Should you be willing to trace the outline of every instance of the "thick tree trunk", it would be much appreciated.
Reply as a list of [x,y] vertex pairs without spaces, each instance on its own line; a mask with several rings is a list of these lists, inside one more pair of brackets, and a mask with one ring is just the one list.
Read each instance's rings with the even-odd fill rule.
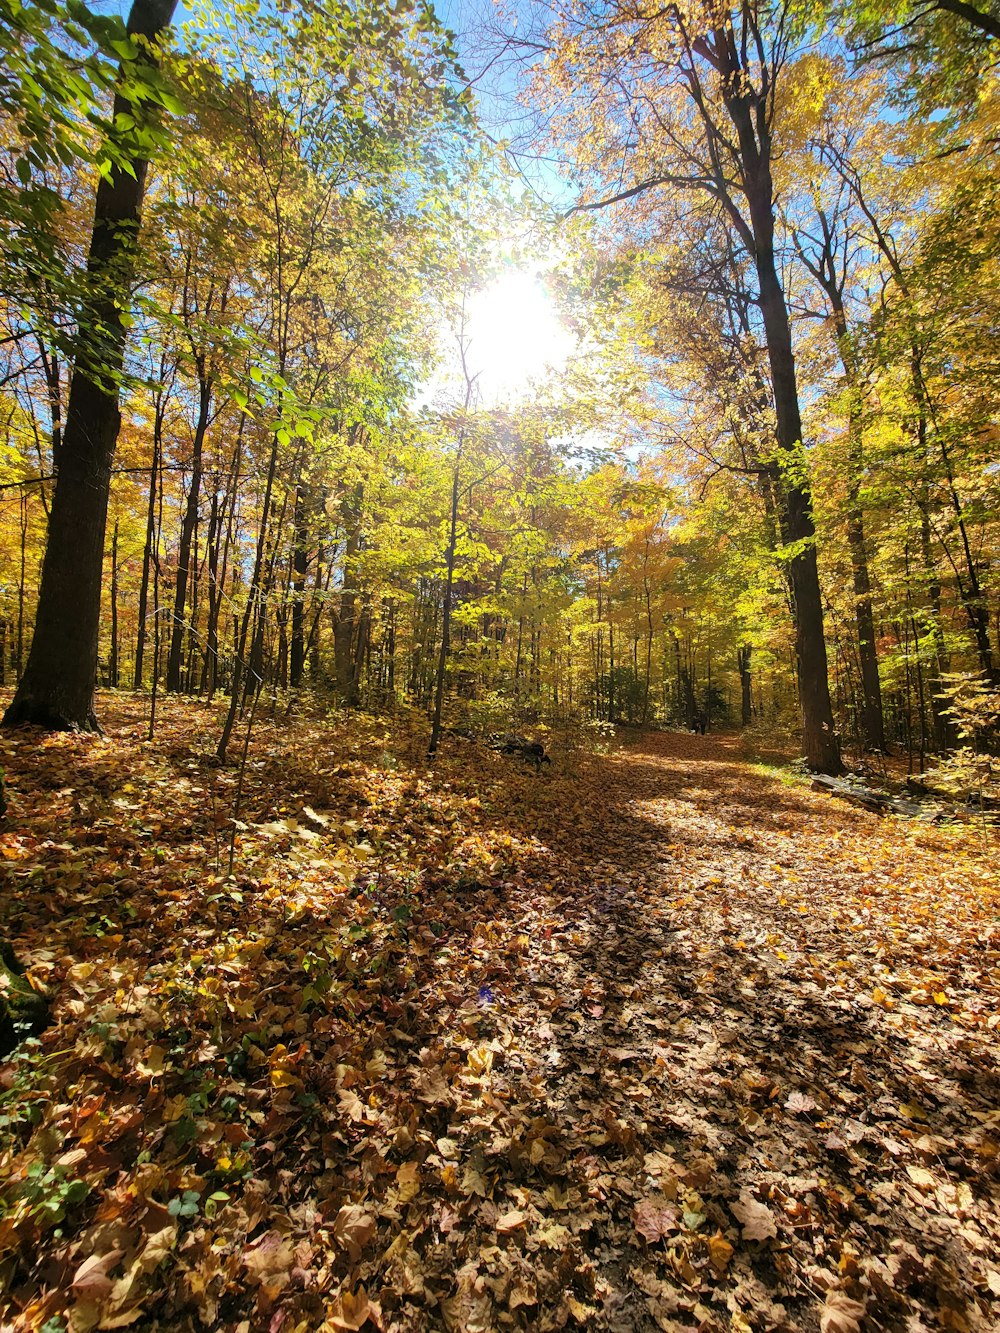
[[[120,426],[119,389],[127,334],[125,305],[134,274],[147,161],[135,155],[128,171],[116,166],[98,184],[87,274],[88,299],[84,303],[41,578],[34,637],[23,677],[2,725],[34,724],[53,729],[99,729],[94,709],[105,536],[112,464]],[[155,50],[148,45],[162,35],[172,19],[177,0],[134,0],[128,23],[129,34],[144,39],[130,65],[136,74],[158,62]],[[120,93],[114,99],[113,116],[131,124],[136,114],[136,103]]]
[[828,667],[813,520],[808,484],[802,473],[802,431],[790,327],[784,295],[769,246],[759,248],[756,258],[761,292],[760,300],[773,383],[778,442],[779,496],[786,539],[793,552],[789,561],[789,575],[794,605],[797,672],[803,727],[803,749],[808,766],[816,771],[834,775],[843,771],[829,694]]
[[803,726],[803,750],[810,768],[833,775],[843,771],[829,693],[828,666],[809,483],[805,474],[800,406],[788,308],[774,253],[774,194],[771,170],[771,141],[767,113],[749,87],[740,52],[729,29],[718,29],[714,34],[713,60],[724,80],[726,108],[737,137],[740,184],[749,212],[749,226],[731,199],[731,215],[738,215],[740,231],[752,254],[759,286],[759,306],[764,326],[776,420],[775,474],[784,540],[791,549],[788,565],[794,616],[799,697]]

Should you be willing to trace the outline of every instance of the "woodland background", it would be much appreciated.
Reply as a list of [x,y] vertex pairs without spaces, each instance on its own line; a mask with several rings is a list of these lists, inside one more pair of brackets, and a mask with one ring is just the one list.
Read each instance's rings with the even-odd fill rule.
[[[497,144],[479,129],[450,36],[422,9],[287,12],[243,5],[200,14],[174,33],[148,101],[159,111],[135,271],[119,302],[129,325],[103,559],[98,659],[101,685],[202,695],[310,688],[349,707],[431,706],[443,657],[445,697],[477,725],[580,717],[637,724],[710,719],[788,732],[799,726],[796,568],[819,557],[814,643],[826,644],[835,727],[849,745],[906,747],[913,767],[959,740],[949,707],[996,687],[997,618],[995,17],[937,4],[895,10],[749,8],[742,15],[744,75],[762,112],[757,147],[736,143],[713,53],[683,28],[612,7],[607,28],[555,13],[544,43],[533,40],[543,12],[530,6],[497,55],[505,70],[493,96],[509,92],[519,71],[530,124]],[[15,4],[5,7],[6,31],[0,561],[0,681],[17,682],[27,659],[75,351],[93,311],[85,273],[95,178],[133,148],[134,116],[107,119],[123,44],[112,19]],[[534,272],[578,341],[566,363],[498,399],[477,384],[466,313],[473,295],[511,271]],[[770,170],[770,238],[795,358],[801,438],[776,441],[776,401],[743,159],[751,150]],[[527,180],[509,172],[528,152],[552,160]]]

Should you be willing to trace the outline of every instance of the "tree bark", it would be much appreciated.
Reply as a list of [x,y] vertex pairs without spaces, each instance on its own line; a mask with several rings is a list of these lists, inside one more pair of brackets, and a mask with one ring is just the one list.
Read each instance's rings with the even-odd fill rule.
[[165,395],[159,392],[155,401],[153,429],[153,452],[150,466],[146,529],[137,615],[138,619],[133,681],[133,689],[140,690],[143,684],[145,646],[148,633],[147,622],[150,569],[154,562],[154,542],[156,530],[156,503],[162,451],[162,435],[165,412]]
[[[433,758],[436,754],[440,738],[448,656],[450,651],[450,638],[454,571],[457,543],[457,527],[460,487],[460,475],[464,438],[460,434],[453,470],[448,547],[446,553],[446,577],[443,607],[442,629],[435,682],[434,704],[431,732],[428,747],[428,757]],[[465,403],[468,408],[468,392]]]
[[751,668],[752,646],[747,644],[740,647],[737,651],[737,661],[741,687],[741,725],[745,728],[750,726],[752,722],[752,681]]
[[119,593],[118,576],[119,523],[116,518],[112,537],[110,601],[111,605],[111,641],[108,665],[108,684],[110,688],[117,689],[119,684],[119,636],[118,597]]
[[360,485],[351,497],[345,497],[342,506],[346,535],[343,568],[344,582],[334,625],[334,652],[336,689],[342,702],[351,707],[352,657],[357,615],[357,559],[362,543],[361,517],[362,491]]
[[845,276],[838,270],[834,253],[834,233],[825,215],[820,213],[824,246],[818,263],[808,265],[825,292],[832,312],[836,340],[850,398],[848,422],[848,487],[846,528],[855,596],[854,603],[862,686],[862,729],[866,745],[875,752],[885,753],[884,719],[877,652],[875,641],[870,574],[860,489],[862,466],[862,387],[858,364],[852,343],[844,299]]
[[185,633],[188,627],[185,617],[188,583],[191,572],[191,556],[194,536],[197,525],[201,488],[204,443],[209,421],[212,391],[212,380],[203,363],[198,366],[199,390],[199,406],[192,447],[192,472],[183,519],[179,550],[170,641],[166,672],[165,687],[168,692],[181,691],[181,670]]
[[293,689],[300,686],[303,678],[305,661],[305,589],[309,560],[305,489],[301,481],[296,487],[293,518],[294,536],[291,623],[289,683]]
[[797,670],[805,759],[811,769],[833,775],[843,771],[830,700],[827,656],[810,492],[804,466],[801,419],[789,313],[774,254],[774,198],[770,162],[770,134],[760,113],[755,119],[752,98],[745,90],[745,78],[728,33],[717,33],[716,42],[726,85],[725,104],[738,138],[742,184],[750,216],[749,239],[759,286],[759,306],[764,326],[776,418],[776,474],[784,540],[791,547],[789,574],[794,610]]
[[[2,725],[36,724],[51,729],[99,729],[94,707],[106,525],[112,464],[120,426],[119,390],[127,333],[126,300],[134,277],[147,162],[136,152],[127,165],[114,166],[98,183],[87,273],[88,296],[84,302],[42,572],[34,636],[25,671]],[[131,77],[159,64],[153,45],[170,24],[177,0],[134,0],[127,25],[129,34],[140,39]],[[113,115],[131,123],[138,108],[120,92],[114,98]]]

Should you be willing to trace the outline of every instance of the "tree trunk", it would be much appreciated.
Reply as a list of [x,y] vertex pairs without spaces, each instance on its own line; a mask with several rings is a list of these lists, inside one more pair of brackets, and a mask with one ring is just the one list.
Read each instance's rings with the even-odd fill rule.
[[356,559],[362,544],[361,519],[362,489],[359,485],[352,497],[346,497],[342,505],[346,535],[343,568],[344,583],[334,626],[334,646],[335,674],[337,693],[343,702],[348,703],[351,690],[352,656],[356,623]]
[[[229,553],[232,546],[236,512],[238,485],[242,456],[242,448],[246,417],[241,416],[225,491],[220,505],[218,475],[215,480],[209,524],[208,545],[208,570],[209,574],[205,666],[202,688],[208,698],[212,698],[219,682],[219,621],[224,595]],[[220,558],[219,542],[224,518],[226,525]]]
[[858,640],[863,702],[862,713],[862,729],[867,746],[877,752],[885,752],[884,722],[877,653],[875,640],[870,578],[867,557],[863,514],[856,494],[857,488],[856,481],[852,479],[848,494],[847,535],[851,556],[855,604],[855,617]]
[[654,633],[654,626],[651,605],[651,593],[648,578],[644,575],[644,593],[647,624],[643,699],[642,712],[642,726],[648,725],[649,713],[651,678],[651,669]]
[[308,533],[304,488],[301,483],[296,487],[293,518],[294,536],[289,683],[292,688],[298,688],[302,683],[305,661],[305,588],[308,569]]
[[714,36],[717,64],[724,81],[726,108],[737,136],[740,183],[749,209],[749,227],[742,217],[739,224],[751,251],[759,285],[759,302],[770,369],[776,421],[775,479],[778,485],[783,541],[792,548],[788,565],[794,612],[797,670],[805,758],[811,769],[833,775],[843,771],[830,699],[823,613],[809,487],[805,472],[799,399],[788,308],[774,253],[774,194],[771,170],[771,138],[766,112],[749,89],[740,54],[729,30],[718,30]]
[[449,535],[449,541],[446,553],[446,575],[441,640],[437,666],[431,734],[428,746],[428,757],[433,758],[436,754],[440,738],[447,663],[450,647],[452,596],[457,539],[457,523],[460,488],[460,474],[463,440],[460,436],[453,471]]
[[349,707],[357,708],[361,701],[361,682],[367,660],[370,645],[371,613],[370,603],[367,594],[363,601],[358,623],[358,630],[351,671],[347,703]]
[[150,466],[146,530],[138,605],[137,641],[134,665],[133,688],[140,691],[143,683],[144,659],[147,634],[147,620],[150,570],[154,560],[154,537],[156,530],[156,504],[162,446],[162,435],[165,407],[163,394],[158,394],[155,405],[153,428],[153,452]]
[[192,472],[182,524],[175,589],[170,644],[167,663],[165,687],[168,692],[181,691],[181,670],[185,633],[188,628],[185,615],[193,541],[198,519],[202,473],[203,448],[209,421],[212,390],[212,381],[202,363],[199,368],[199,406],[192,448]]
[[[272,437],[254,565],[245,608],[236,628],[234,662],[229,707],[216,751],[218,763],[225,763],[233,729],[240,706],[241,693],[245,679],[249,680],[259,640],[258,631],[262,630],[264,614],[262,582],[265,570],[265,556],[268,528],[271,516],[271,503],[278,462],[278,438],[276,432]],[[252,643],[250,663],[245,658],[248,641]],[[254,683],[256,688],[260,684],[259,680]]]
[[113,531],[111,554],[111,579],[110,592],[111,614],[111,640],[108,667],[108,686],[117,690],[119,682],[119,627],[118,604],[119,587],[118,572],[119,523],[116,519]]
[[848,424],[848,461],[849,473],[846,524],[855,596],[855,621],[857,630],[863,702],[861,728],[866,745],[875,752],[885,753],[884,719],[872,606],[871,584],[860,490],[862,466],[862,390],[856,357],[852,347],[842,286],[833,258],[830,230],[826,228],[827,248],[824,266],[817,273],[831,306],[840,358],[844,369],[850,401]]
[[801,422],[790,328],[784,295],[774,263],[773,252],[756,255],[761,292],[761,306],[773,382],[778,441],[779,493],[786,542],[792,547],[789,572],[794,608],[797,676],[803,725],[803,745],[806,762],[813,770],[834,775],[843,771],[834,725],[829,690],[827,657],[811,501],[807,483],[801,472]]
[[750,726],[752,722],[752,680],[751,669],[752,647],[748,643],[737,649],[737,659],[741,688],[741,725],[745,728]]
[[[127,333],[126,301],[134,276],[147,163],[136,151],[125,166],[114,166],[98,183],[87,273],[88,298],[84,301],[41,578],[34,637],[25,672],[2,721],[5,727],[28,723],[54,729],[99,729],[94,707],[105,536],[112,464],[120,426],[119,390]],[[159,62],[153,44],[170,24],[177,0],[134,0],[128,22],[128,34],[140,38],[131,78]],[[114,98],[113,117],[132,125],[137,114],[137,103],[120,92]]]

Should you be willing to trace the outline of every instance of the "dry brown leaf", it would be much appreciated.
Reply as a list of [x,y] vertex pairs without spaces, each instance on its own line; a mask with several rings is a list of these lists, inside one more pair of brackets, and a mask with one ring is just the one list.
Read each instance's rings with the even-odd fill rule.
[[636,1205],[633,1215],[634,1224],[638,1233],[651,1243],[655,1243],[678,1230],[678,1211],[663,1195],[649,1197]]
[[597,1309],[580,1301],[571,1294],[567,1294],[564,1298],[567,1307],[575,1320],[581,1324],[586,1325],[592,1321],[597,1315]]
[[80,1264],[73,1277],[72,1286],[85,1300],[99,1302],[109,1295],[114,1284],[108,1274],[125,1252],[120,1249],[114,1249],[102,1255],[92,1255]]
[[768,1207],[744,1193],[738,1201],[729,1205],[730,1210],[742,1226],[743,1239],[763,1241],[777,1236],[777,1228],[772,1214]]
[[860,1324],[864,1317],[866,1307],[861,1303],[847,1296],[842,1290],[832,1290],[827,1293],[820,1315],[820,1333],[860,1333]]
[[708,1239],[709,1259],[714,1270],[721,1275],[725,1272],[734,1252],[733,1246],[719,1233]]
[[397,1171],[396,1180],[400,1203],[408,1203],[421,1191],[420,1172],[420,1166],[418,1162],[409,1162],[401,1165]]
[[355,1293],[341,1291],[328,1307],[326,1321],[329,1328],[347,1333],[357,1333],[368,1321],[373,1308],[363,1288],[359,1288]]
[[285,1273],[291,1268],[294,1260],[294,1246],[292,1240],[273,1230],[266,1233],[244,1250],[242,1262],[252,1276],[262,1281],[275,1275]]
[[333,1234],[344,1247],[358,1252],[374,1235],[376,1228],[376,1219],[362,1207],[357,1205],[345,1205],[338,1212],[333,1224]]
[[925,1168],[919,1166],[907,1165],[906,1172],[912,1182],[920,1189],[926,1191],[932,1190],[936,1187],[937,1182],[933,1174]]

